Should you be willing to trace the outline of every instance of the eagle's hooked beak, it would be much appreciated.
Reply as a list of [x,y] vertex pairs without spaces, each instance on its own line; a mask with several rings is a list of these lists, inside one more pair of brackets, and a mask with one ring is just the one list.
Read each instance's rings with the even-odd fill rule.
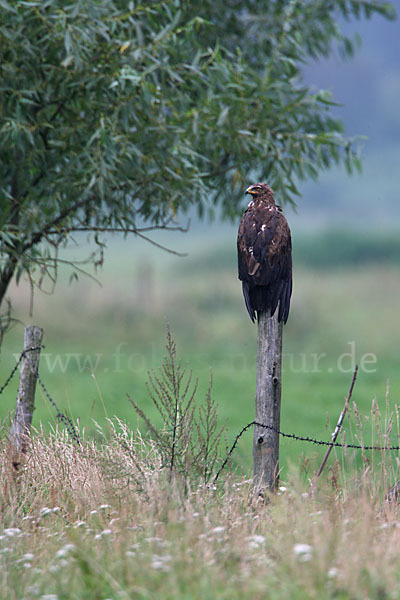
[[255,193],[255,190],[252,188],[255,186],[250,185],[252,186],[249,186],[246,190],[245,194],[251,194],[251,195]]

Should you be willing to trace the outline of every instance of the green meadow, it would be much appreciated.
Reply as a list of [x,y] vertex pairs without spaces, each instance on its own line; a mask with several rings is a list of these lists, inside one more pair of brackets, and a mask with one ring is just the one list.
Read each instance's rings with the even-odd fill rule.
[[[202,403],[212,375],[212,396],[217,404],[220,423],[226,423],[227,440],[231,444],[239,430],[254,418],[257,328],[247,316],[236,271],[235,236],[226,228],[221,236],[216,236],[214,225],[210,234],[196,233],[166,240],[171,248],[188,251],[186,257],[171,255],[140,240],[111,239],[103,268],[93,278],[80,274],[79,281],[69,282],[71,271],[66,267],[60,271],[55,291],[51,293],[50,281],[44,284],[44,292],[36,290],[32,300],[30,286],[25,282],[13,288],[11,296],[16,321],[4,338],[1,360],[1,379],[5,380],[22,348],[24,324],[33,323],[43,327],[45,348],[41,356],[40,373],[49,392],[61,410],[68,414],[87,435],[96,437],[97,425],[105,427],[107,417],[117,416],[134,428],[141,425],[128,400],[128,394],[159,424],[158,415],[151,402],[146,386],[148,372],[159,367],[164,354],[165,334],[167,323],[177,344],[178,356],[198,380],[197,402]],[[294,290],[290,317],[284,331],[284,370],[281,426],[283,431],[328,440],[340,412],[351,381],[355,363],[360,365],[353,398],[365,420],[365,440],[371,441],[369,422],[372,401],[377,401],[383,413],[390,414],[398,402],[400,387],[398,344],[400,333],[397,302],[400,295],[400,250],[396,235],[377,236],[332,231],[319,235],[300,234],[294,241]],[[281,463],[284,468],[323,451],[312,445],[281,439]],[[55,410],[38,387],[33,426],[50,429],[56,425]],[[241,439],[234,457],[235,462],[246,474],[251,468],[252,436],[250,431]],[[7,420],[15,405],[18,381],[17,374],[1,397],[1,415]],[[65,251],[65,259],[84,256],[84,247]],[[347,436],[354,436],[351,418],[347,423]],[[33,299],[33,316],[28,314]],[[342,259],[347,254],[349,265]]]
[[[83,443],[79,448],[56,419],[56,411],[38,386],[33,439],[23,464],[15,468],[4,428],[0,446],[0,519],[4,527],[0,538],[0,559],[3,595],[11,600],[30,598],[40,600],[161,598],[187,600],[220,598],[361,600],[399,597],[399,503],[385,501],[387,490],[400,479],[396,452],[334,450],[316,487],[310,486],[325,448],[281,438],[281,474],[279,491],[262,500],[251,486],[252,434],[249,430],[240,440],[232,461],[215,484],[199,483],[198,468],[203,466],[203,452],[194,463],[181,443],[179,458],[185,467],[172,471],[171,444],[166,454],[161,442],[172,438],[165,429],[153,442],[128,400],[128,394],[160,429],[162,424],[146,386],[149,371],[156,373],[164,356],[167,324],[176,342],[178,355],[198,379],[197,403],[204,403],[211,375],[213,400],[218,404],[219,424],[225,423],[228,446],[241,428],[254,418],[256,326],[248,319],[236,274],[234,234],[213,235],[194,235],[169,245],[190,254],[182,259],[140,242],[112,240],[103,269],[96,275],[100,284],[85,276],[69,284],[69,271],[63,268],[54,294],[34,293],[33,315],[29,317],[30,287],[25,282],[12,289],[15,321],[2,343],[1,378],[4,382],[22,348],[24,324],[31,322],[44,328],[44,343],[39,370],[42,380],[59,407],[78,424]],[[356,362],[360,367],[351,405],[339,439],[348,443],[399,444],[398,400],[400,385],[398,362],[400,271],[395,236],[388,252],[386,239],[371,235],[366,247],[364,235],[329,233],[295,238],[293,305],[284,336],[284,372],[282,406],[282,431],[329,440],[349,387]],[[15,405],[18,381],[17,373],[0,398],[5,429]],[[195,453],[199,442],[193,427]],[[371,246],[379,259],[371,261]],[[339,259],[346,252],[348,265]],[[74,250],[82,258],[83,248]]]

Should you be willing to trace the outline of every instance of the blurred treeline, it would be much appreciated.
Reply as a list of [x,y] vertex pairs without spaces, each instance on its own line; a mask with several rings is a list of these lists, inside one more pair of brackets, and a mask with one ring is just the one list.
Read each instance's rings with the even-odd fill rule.
[[350,268],[363,265],[384,263],[400,267],[400,235],[395,232],[381,232],[373,233],[364,230],[341,230],[333,229],[309,235],[303,234],[298,236],[294,250],[294,260],[299,264],[312,268]]
[[[349,269],[359,266],[376,266],[380,264],[400,266],[400,234],[394,230],[390,231],[382,230],[375,232],[368,230],[356,230],[333,228],[311,232],[299,231],[293,237],[293,258],[294,264],[310,269]],[[224,244],[216,251],[214,247],[188,264],[182,263],[181,270],[197,268],[212,261],[214,270],[230,267],[237,259],[232,253],[232,247]]]

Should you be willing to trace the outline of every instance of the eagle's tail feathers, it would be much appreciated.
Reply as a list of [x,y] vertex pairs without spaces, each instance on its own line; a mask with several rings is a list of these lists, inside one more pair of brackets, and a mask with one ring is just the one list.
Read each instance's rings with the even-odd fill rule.
[[249,285],[246,281],[242,281],[242,286],[243,294],[245,301],[246,307],[248,311],[250,317],[253,323],[254,323],[256,315],[255,316],[255,311],[251,305],[249,289]]
[[271,298],[270,303],[271,315],[273,315],[277,309],[278,303],[281,299],[279,310],[278,319],[279,322],[281,320],[281,316],[282,294],[283,281],[281,280],[275,290]]
[[287,281],[284,287],[283,292],[281,296],[278,317],[278,321],[282,320],[286,324],[288,317],[290,306],[290,302],[292,287],[291,281]]

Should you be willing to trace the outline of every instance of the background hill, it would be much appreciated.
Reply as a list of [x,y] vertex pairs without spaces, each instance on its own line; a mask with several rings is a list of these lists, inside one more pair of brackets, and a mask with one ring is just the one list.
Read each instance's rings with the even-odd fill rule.
[[[351,227],[376,228],[398,224],[400,215],[399,190],[400,140],[400,113],[398,109],[400,97],[400,70],[399,66],[400,46],[399,23],[373,18],[368,22],[346,24],[346,30],[361,37],[360,45],[352,60],[344,62],[336,51],[329,59],[308,65],[303,71],[306,82],[331,90],[334,100],[341,104],[334,111],[343,121],[346,132],[352,136],[367,135],[362,153],[363,173],[349,178],[342,170],[334,169],[323,175],[317,183],[311,182],[302,186],[303,197],[299,202],[299,221],[303,226],[312,227],[319,223],[350,223]],[[400,14],[400,1],[396,0],[393,4]]]

